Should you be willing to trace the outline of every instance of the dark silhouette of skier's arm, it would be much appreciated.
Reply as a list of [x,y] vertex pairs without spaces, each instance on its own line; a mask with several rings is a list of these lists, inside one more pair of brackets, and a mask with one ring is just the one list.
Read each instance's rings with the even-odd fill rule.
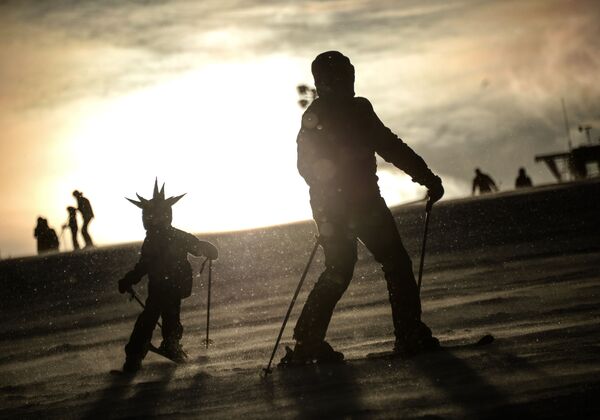
[[315,163],[318,162],[318,151],[316,146],[315,131],[318,124],[316,113],[312,112],[312,108],[319,102],[318,98],[305,113],[302,118],[302,126],[297,137],[297,167],[300,174],[305,180],[309,186],[317,185],[320,181],[317,173],[314,169]]
[[475,195],[478,184],[477,179],[476,177],[473,181],[472,190],[472,195]]
[[490,176],[489,178],[490,184],[492,188],[495,191],[493,192],[498,192],[499,190],[499,189],[492,178]]
[[118,285],[120,293],[131,292],[132,285],[139,283],[144,275],[148,274],[148,258],[146,250],[146,239],[142,246],[140,258],[138,262],[133,269],[128,272],[123,278],[119,280]]
[[485,175],[485,181],[492,191],[493,190],[494,192],[498,192],[499,190],[493,179],[488,175]]
[[362,108],[363,114],[367,116],[371,131],[374,148],[377,153],[385,160],[411,176],[413,181],[425,186],[430,190],[429,195],[433,202],[438,201],[442,196],[444,192],[442,185],[441,179],[432,172],[422,158],[387,127],[383,123],[378,117],[369,101],[364,98],[356,98]]
[[187,252],[195,256],[204,256],[212,260],[216,260],[219,254],[217,249],[211,242],[205,241],[200,240],[193,235],[189,234],[188,238],[188,243]]

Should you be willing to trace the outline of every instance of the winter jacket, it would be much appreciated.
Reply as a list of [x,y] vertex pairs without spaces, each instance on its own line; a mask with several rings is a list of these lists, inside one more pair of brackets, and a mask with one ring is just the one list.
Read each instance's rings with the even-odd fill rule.
[[342,99],[318,98],[311,104],[302,117],[302,125],[297,138],[298,162],[298,170],[309,186],[312,206],[325,210],[329,207],[349,206],[380,198],[380,194],[376,172],[377,168],[375,153],[405,172],[416,182],[427,186],[439,181],[427,166],[424,160],[382,123],[374,111],[370,101],[361,97]]
[[78,196],[80,197],[77,197],[78,209],[81,213],[84,220],[89,220],[93,218],[94,214],[90,203],[88,199],[82,196]]
[[189,253],[195,255],[202,255],[203,242],[193,235],[170,226],[169,228],[159,234],[148,234],[143,243],[139,260],[134,269],[125,275],[131,285],[139,282],[143,276],[147,274],[149,279],[148,290],[148,295],[177,297],[181,299],[191,296],[192,286],[192,269],[187,257]]

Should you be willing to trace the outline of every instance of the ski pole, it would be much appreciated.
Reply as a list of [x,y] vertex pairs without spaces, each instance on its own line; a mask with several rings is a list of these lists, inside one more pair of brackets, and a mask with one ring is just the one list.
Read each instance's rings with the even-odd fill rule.
[[[206,331],[206,335],[205,344],[207,349],[212,342],[209,338],[210,316],[211,295],[212,273],[212,260],[209,260],[208,265],[208,287],[207,306],[207,310]],[[204,265],[202,268],[203,269]]]
[[303,272],[288,309],[283,321],[282,325],[277,338],[269,361],[267,367],[263,369],[265,376],[272,372],[271,367],[272,362],[277,350],[280,341],[295,302],[300,291],[313,259],[318,247],[319,243],[319,237],[316,237],[315,243],[310,255],[309,259]]
[[62,225],[60,236],[59,234],[58,243],[59,243],[58,245],[58,249],[60,252],[60,246],[65,229],[64,225],[63,227]]
[[[134,288],[130,288],[129,290],[130,296],[130,301],[134,299],[136,300],[143,309],[145,309],[145,306],[143,302],[139,298],[133,289]],[[211,267],[211,260],[210,262],[208,258],[206,258],[203,263],[200,270],[200,274],[203,272],[206,262],[209,261],[209,291],[210,289]],[[162,325],[159,320],[158,322],[157,320],[157,324],[162,330]],[[210,304],[210,291],[209,293],[209,306]],[[207,333],[208,331],[208,325],[207,327]]]
[[427,203],[426,208],[426,213],[424,231],[422,248],[421,255],[419,270],[418,279],[418,291],[420,295],[422,280],[422,278],[424,263],[427,236],[430,214],[432,209],[433,203],[430,198]]
[[[131,298],[130,296],[130,301],[134,299],[138,302],[143,309],[145,309],[145,305],[143,303],[139,298],[133,289],[134,288],[130,288],[129,291]],[[160,322],[161,321],[157,321],[157,325],[162,329],[162,326]]]

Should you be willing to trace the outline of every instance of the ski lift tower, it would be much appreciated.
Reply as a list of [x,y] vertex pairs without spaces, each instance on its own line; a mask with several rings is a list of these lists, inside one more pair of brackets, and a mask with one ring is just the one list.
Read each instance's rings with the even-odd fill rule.
[[555,177],[558,182],[571,179],[578,180],[600,176],[600,138],[597,145],[592,143],[590,131],[592,130],[592,125],[579,125],[579,132],[585,132],[588,142],[584,145],[574,148],[572,146],[572,142],[564,100],[561,100],[568,144],[568,151],[539,155],[535,155],[535,162],[544,162]]

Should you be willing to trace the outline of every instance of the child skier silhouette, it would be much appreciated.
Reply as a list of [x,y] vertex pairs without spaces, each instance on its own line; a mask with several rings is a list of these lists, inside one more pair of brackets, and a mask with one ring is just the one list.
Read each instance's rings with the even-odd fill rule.
[[67,222],[62,227],[63,232],[67,227],[70,229],[72,238],[73,250],[79,250],[80,248],[77,237],[78,229],[78,224],[76,214],[77,209],[71,206],[66,208],[69,215]]
[[138,317],[128,343],[125,347],[126,358],[123,368],[123,372],[134,373],[141,369],[141,363],[147,352],[153,331],[160,316],[162,320],[162,342],[159,349],[174,360],[185,360],[185,355],[180,343],[183,331],[180,321],[181,300],[190,296],[192,285],[192,270],[187,258],[188,253],[198,256],[205,256],[212,260],[218,259],[218,249],[209,242],[201,241],[194,236],[171,226],[172,218],[172,206],[186,194],[165,199],[164,184],[160,190],[155,180],[153,196],[150,200],[145,199],[137,194],[139,201],[127,199],[142,210],[142,218],[146,236],[142,246],[140,259],[136,266],[119,281],[119,292],[132,292],[132,286],[140,281],[144,275],[148,276],[148,295],[144,309]]

